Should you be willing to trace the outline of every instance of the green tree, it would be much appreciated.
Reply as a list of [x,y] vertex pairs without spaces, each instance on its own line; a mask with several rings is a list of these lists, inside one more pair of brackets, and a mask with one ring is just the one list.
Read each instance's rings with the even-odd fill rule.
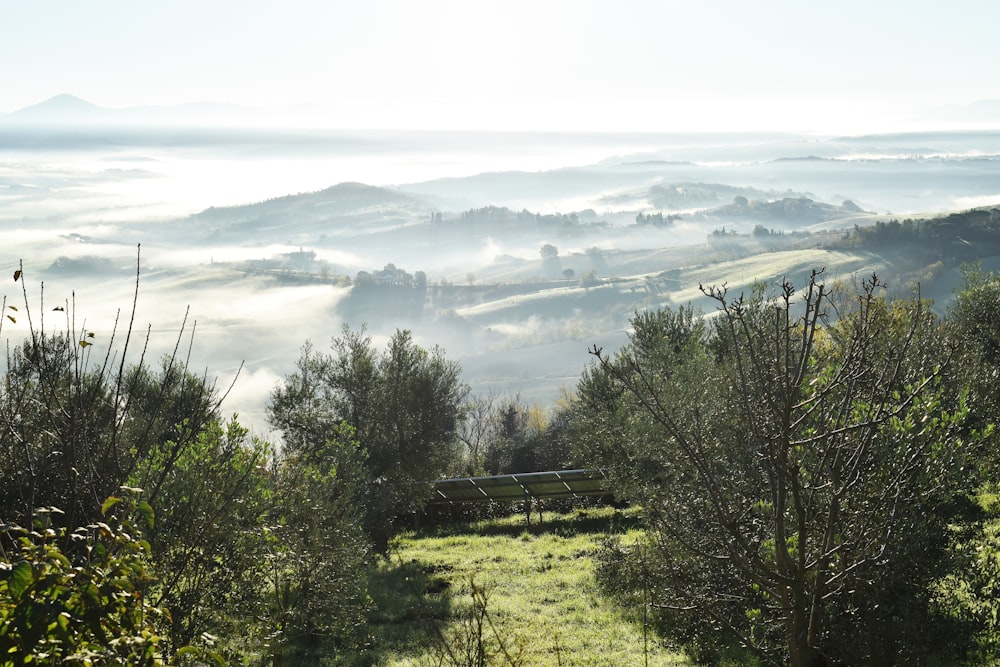
[[570,458],[566,443],[561,436],[562,416],[559,412],[552,416],[546,415],[539,406],[526,404],[516,395],[495,403],[491,414],[481,416],[486,418],[487,434],[483,444],[482,464],[488,474],[494,475],[562,469]]
[[[1000,274],[984,271],[978,264],[963,268],[964,281],[948,311],[948,321],[955,348],[961,351],[961,374],[971,389],[970,405],[977,423],[982,429],[995,422],[1000,406],[1000,400],[996,388],[1000,382]],[[993,467],[992,473],[994,477],[999,461],[995,446],[992,455],[985,463]]]
[[333,339],[330,354],[317,353],[308,343],[304,348],[296,370],[272,393],[268,408],[271,423],[283,433],[285,451],[292,456],[323,447],[344,421],[354,429],[361,448],[364,483],[358,491],[357,502],[363,507],[364,527],[378,549],[386,548],[395,520],[403,514],[421,508],[428,499],[428,488],[418,483],[433,480],[458,465],[457,426],[468,389],[461,381],[458,363],[448,360],[440,347],[427,350],[415,344],[409,331],[398,330],[390,339],[385,350],[378,352],[366,332],[344,328],[341,336]]
[[[259,592],[259,578],[246,589],[235,583],[253,562],[250,536],[263,476],[255,460],[262,446],[244,448],[245,433],[233,423],[223,435],[217,421],[219,400],[209,380],[189,372],[186,360],[175,350],[155,369],[144,363],[145,346],[134,362],[132,322],[128,322],[123,337],[115,329],[108,340],[78,326],[74,303],[52,309],[66,325],[53,331],[48,324],[50,315],[32,307],[20,270],[24,307],[5,306],[8,326],[13,328],[3,383],[0,387],[0,525],[32,525],[33,517],[44,507],[56,545],[37,545],[45,559],[56,549],[76,567],[83,548],[90,548],[74,530],[76,526],[95,527],[111,523],[102,516],[109,506],[103,501],[125,485],[143,488],[141,508],[161,507],[163,521],[145,528],[144,558],[161,577],[154,584],[144,583],[143,604],[169,605],[171,622],[160,626],[159,646],[170,650],[189,644],[221,618],[238,595]],[[139,565],[129,556],[122,562],[107,565],[126,568]],[[89,622],[113,623],[111,618]],[[183,325],[176,344],[184,339]],[[108,605],[107,614],[118,613]]]
[[[65,513],[61,519],[70,527],[97,520],[103,499],[113,494],[144,464],[152,447],[170,437],[177,453],[194,440],[202,427],[217,414],[218,402],[212,383],[189,372],[185,360],[175,352],[164,360],[159,371],[149,370],[142,355],[131,365],[125,362],[131,352],[132,322],[127,325],[120,348],[114,345],[118,332],[114,332],[107,342],[85,328],[74,325],[78,321],[73,303],[54,308],[66,320],[63,329],[49,330],[45,314],[33,313],[23,276],[18,272],[25,304],[8,318],[8,326],[19,326],[20,340],[10,346],[0,397],[0,519],[26,525],[38,507],[58,507]],[[167,459],[159,476],[166,475],[173,460]],[[178,336],[178,347],[185,333],[183,324]]]
[[[148,594],[155,605],[170,609],[170,622],[165,628],[169,646],[174,648],[193,644],[206,633],[218,638],[217,651],[228,653],[259,649],[248,638],[248,618],[253,618],[263,591],[261,583],[266,571],[264,564],[268,520],[273,512],[273,480],[269,471],[274,457],[268,445],[251,437],[235,418],[224,424],[215,420],[202,429],[195,440],[176,453],[174,440],[165,440],[153,448],[143,471],[148,479],[137,476],[134,483],[146,489],[153,481],[159,484],[154,502],[158,509],[157,523],[147,533],[156,565],[157,581]],[[170,472],[160,480],[160,471],[166,469]]]
[[965,495],[979,483],[972,465],[983,442],[965,427],[965,395],[949,383],[950,352],[935,318],[922,300],[887,302],[878,295],[883,284],[875,277],[841,300],[813,273],[800,296],[787,280],[774,294],[758,288],[750,297],[729,295],[724,288],[704,288],[720,309],[710,322],[686,309],[637,316],[630,343],[613,358],[594,348],[596,364],[582,378],[572,426],[586,455],[605,470],[619,494],[645,505],[650,539],[640,568],[666,634],[704,658],[718,644],[743,646],[770,664],[885,664],[923,660],[930,651],[962,643],[934,600],[931,584],[955,566],[950,530],[969,508]]
[[370,545],[360,526],[364,508],[357,503],[357,481],[352,470],[359,459],[359,444],[354,438],[354,429],[343,423],[327,433],[323,444],[306,450],[299,450],[283,457],[274,471],[274,502],[267,530],[263,578],[265,588],[259,615],[268,625],[272,664],[280,665],[291,646],[308,649],[325,638],[324,655],[355,652],[363,638],[363,622],[370,603],[365,585]]
[[[174,356],[164,356],[157,370],[145,365],[135,365],[126,369],[121,382],[126,409],[120,415],[119,438],[134,450],[134,456],[125,472],[132,476],[138,476],[152,501],[157,501],[160,486],[169,474],[176,459],[184,455],[186,447],[197,447],[201,432],[219,420],[219,402],[214,385],[204,376],[191,373],[186,363],[179,363]],[[172,444],[169,452],[162,449],[166,443]]]

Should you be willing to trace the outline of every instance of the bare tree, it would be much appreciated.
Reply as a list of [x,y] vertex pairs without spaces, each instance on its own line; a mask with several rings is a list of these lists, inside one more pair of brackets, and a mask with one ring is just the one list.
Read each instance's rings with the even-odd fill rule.
[[595,366],[581,381],[575,429],[624,495],[645,505],[656,558],[643,566],[658,609],[677,640],[701,650],[722,638],[752,650],[771,664],[887,664],[921,655],[946,625],[935,621],[928,587],[948,567],[948,526],[960,504],[955,500],[975,485],[973,466],[964,465],[974,453],[976,439],[962,429],[966,411],[961,394],[947,383],[950,354],[941,341],[934,316],[920,299],[887,302],[877,294],[884,285],[875,275],[842,301],[812,272],[800,298],[787,280],[773,294],[760,290],[733,298],[723,286],[701,288],[719,307],[710,323],[688,310],[637,316],[630,344],[612,358],[594,347]]

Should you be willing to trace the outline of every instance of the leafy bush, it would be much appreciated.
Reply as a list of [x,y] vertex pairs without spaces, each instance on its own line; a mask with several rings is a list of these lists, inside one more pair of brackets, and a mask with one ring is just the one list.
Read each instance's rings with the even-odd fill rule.
[[52,517],[62,513],[54,508],[37,511],[32,529],[9,525],[0,528],[0,544],[4,548],[0,567],[0,664],[133,665],[163,664],[161,630],[169,619],[165,610],[148,603],[147,591],[154,579],[149,567],[151,556],[149,543],[143,539],[143,531],[152,526],[153,514],[149,505],[135,500],[134,490],[126,488],[123,496],[109,497],[102,505],[103,520],[72,530],[53,526]]
[[[219,401],[210,382],[189,372],[185,361],[175,353],[165,358],[159,370],[149,370],[143,352],[133,364],[125,362],[132,352],[132,322],[127,325],[120,348],[115,347],[116,330],[106,341],[77,323],[74,303],[54,307],[55,317],[66,319],[63,328],[50,331],[46,314],[32,304],[20,270],[15,277],[21,281],[24,304],[19,308],[3,301],[7,317],[0,321],[0,326],[17,327],[9,342],[4,381],[0,387],[0,519],[28,526],[38,507],[59,507],[65,514],[59,519],[67,528],[99,520],[101,501],[114,494],[146,462],[153,448],[170,438],[177,453],[191,444],[205,425],[217,415]],[[157,475],[167,475],[174,458],[166,458]],[[182,325],[178,345],[185,330]]]

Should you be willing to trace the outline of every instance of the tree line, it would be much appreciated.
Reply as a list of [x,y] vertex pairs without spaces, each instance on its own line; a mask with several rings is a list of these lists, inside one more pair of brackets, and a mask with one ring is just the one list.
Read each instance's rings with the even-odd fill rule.
[[24,303],[3,304],[5,325],[27,334],[10,345],[0,396],[0,657],[2,665],[58,660],[69,664],[290,663],[303,647],[320,646],[330,660],[354,665],[366,649],[367,572],[428,500],[428,481],[441,477],[600,466],[618,499],[642,506],[645,538],[637,542],[607,542],[599,559],[598,578],[611,597],[649,609],[657,633],[703,663],[742,659],[777,665],[899,664],[974,659],[995,635],[997,566],[988,541],[984,501],[995,487],[1000,276],[971,268],[953,306],[941,315],[920,297],[888,297],[877,275],[855,283],[830,281],[818,270],[798,286],[787,280],[735,295],[722,286],[702,286],[717,308],[706,315],[686,306],[634,314],[628,344],[611,354],[597,347],[573,394],[548,413],[510,396],[471,396],[458,364],[439,348],[421,348],[408,331],[397,331],[380,349],[365,329],[343,328],[325,351],[305,343],[295,369],[272,391],[267,413],[281,443],[263,442],[219,410],[223,393],[187,366],[183,326],[174,353],[154,363],[144,359],[144,341],[130,320],[107,342],[78,326],[72,302],[43,313],[17,271]]
[[928,219],[880,220],[869,226],[855,226],[848,236],[849,243],[860,246],[877,248],[898,247],[903,243],[914,250],[922,257],[957,262],[974,262],[977,258],[992,255],[1000,244],[1000,208],[979,208]]

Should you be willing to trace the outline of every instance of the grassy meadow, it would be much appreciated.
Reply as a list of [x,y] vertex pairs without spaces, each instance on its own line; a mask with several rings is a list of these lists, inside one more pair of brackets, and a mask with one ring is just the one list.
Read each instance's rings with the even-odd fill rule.
[[617,533],[627,540],[639,536],[634,513],[601,508],[561,514],[546,513],[540,525],[536,514],[529,526],[522,515],[403,534],[395,541],[390,556],[377,571],[372,589],[378,611],[370,621],[371,652],[367,658],[381,665],[404,666],[476,664],[468,659],[481,636],[490,665],[651,665],[656,666],[689,664],[678,652],[658,644],[652,633],[644,637],[641,609],[631,614],[600,594],[594,576],[594,556],[608,534]]
[[[528,525],[523,514],[409,531],[395,538],[387,558],[380,560],[372,573],[369,590],[374,603],[366,626],[367,648],[359,654],[335,658],[328,645],[300,646],[287,664],[300,664],[402,667],[449,667],[477,665],[477,647],[487,666],[677,666],[693,664],[677,649],[664,645],[651,630],[644,635],[642,609],[624,609],[599,591],[595,576],[595,558],[607,537],[614,535],[626,543],[640,538],[639,509],[618,510],[605,507],[544,513],[541,524],[536,512]],[[957,547],[978,552],[975,571],[946,578],[935,587],[939,601],[959,616],[980,615],[995,618],[996,611],[981,595],[1000,580],[1000,494],[990,491],[976,498],[985,511],[986,532],[981,538]],[[998,643],[997,620],[993,620],[964,665],[1000,665],[994,651]],[[724,664],[743,664],[734,655]]]

